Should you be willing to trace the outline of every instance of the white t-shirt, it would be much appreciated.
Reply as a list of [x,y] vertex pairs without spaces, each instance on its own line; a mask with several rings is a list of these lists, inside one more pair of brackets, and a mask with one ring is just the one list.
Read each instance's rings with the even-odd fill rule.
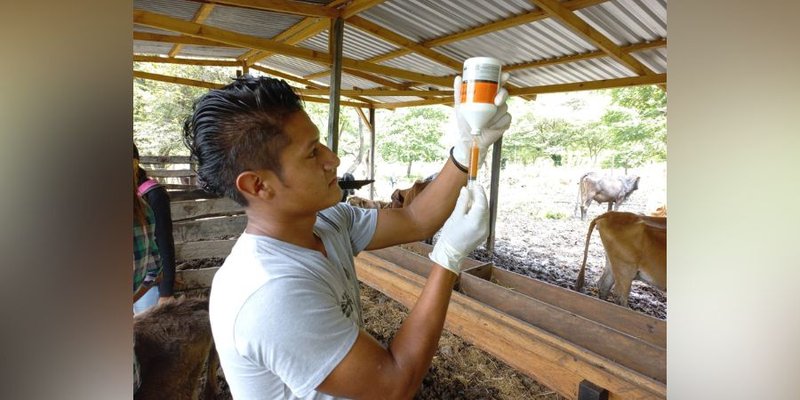
[[358,282],[355,272],[353,257],[366,247],[373,237],[377,222],[377,210],[354,208],[342,202],[318,213],[313,232],[322,239],[328,255],[268,237],[243,233],[213,280],[210,297],[210,319],[214,339],[224,373],[234,399],[329,399],[333,397],[314,391],[349,352],[363,324]]

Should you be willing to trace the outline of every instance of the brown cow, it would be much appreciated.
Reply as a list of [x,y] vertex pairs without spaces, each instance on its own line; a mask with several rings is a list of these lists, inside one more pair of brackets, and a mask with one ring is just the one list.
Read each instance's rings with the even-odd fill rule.
[[214,399],[217,391],[217,374],[219,359],[213,343],[208,312],[208,298],[180,298],[154,307],[134,317],[134,347],[140,366],[141,385],[133,399],[140,400],[167,399],[198,399],[199,391],[199,383],[204,368],[206,372],[203,399]]
[[599,297],[605,299],[613,286],[620,305],[627,306],[632,280],[638,279],[649,283],[666,292],[666,217],[655,217],[626,212],[609,211],[591,221],[587,235],[583,261],[575,285],[577,291],[582,290],[589,243],[593,229],[597,225],[603,245],[606,251],[606,263],[602,275],[598,281]]
[[410,189],[398,189],[393,192],[391,196],[392,204],[391,208],[401,208],[409,206],[413,200],[426,186],[432,182],[432,179],[427,179],[424,181],[416,180]]
[[575,208],[576,213],[579,205],[581,212],[581,220],[585,220],[587,210],[593,199],[599,203],[608,202],[608,211],[612,210],[617,211],[622,203],[637,189],[640,177],[634,176],[614,177],[593,172],[590,172],[583,175],[579,181],[578,203]]
[[371,200],[363,198],[356,196],[349,196],[346,201],[350,205],[361,208],[369,208],[378,209],[391,208],[392,204],[391,202],[382,201],[376,200]]

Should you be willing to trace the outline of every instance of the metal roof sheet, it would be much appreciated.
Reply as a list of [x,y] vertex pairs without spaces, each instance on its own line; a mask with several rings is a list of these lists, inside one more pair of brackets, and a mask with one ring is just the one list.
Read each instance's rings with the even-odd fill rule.
[[[584,34],[581,25],[573,27],[537,8],[531,0],[454,0],[442,1],[420,0],[386,0],[361,11],[355,15],[423,47],[428,40],[438,44],[429,49],[457,64],[472,56],[493,56],[514,67],[510,84],[535,92],[536,86],[602,81],[667,72],[667,27],[666,0],[564,0],[559,3],[624,52],[630,52],[631,67],[622,64],[599,47],[605,47]],[[457,73],[446,60],[436,61],[424,53],[405,48],[390,36],[383,38],[380,33],[368,32],[345,22],[343,53],[345,58],[364,61],[377,60],[376,64],[407,72],[403,74],[377,69],[371,62],[358,65],[365,75],[343,74],[342,88],[376,88],[392,82],[410,88],[451,88],[432,84],[417,74],[447,78]],[[299,15],[226,5],[214,5],[203,24],[255,38],[273,38],[302,21],[316,21]],[[300,78],[330,70],[324,58],[328,50],[328,31],[324,30],[309,37],[301,37],[296,47],[315,51],[300,58],[277,53],[256,63]],[[192,21],[202,3],[186,0],[134,0],[134,9],[160,14],[183,21]],[[133,41],[134,53],[166,56],[175,44],[169,37],[181,34],[168,31],[176,27],[150,22],[154,26],[134,25],[134,31],[163,34],[169,36]],[[234,60],[250,50],[230,46],[182,45],[178,56]],[[410,102],[416,98],[411,96],[379,96],[378,101]],[[324,74],[309,79],[322,85],[329,85],[330,77]],[[310,5],[329,5],[332,0],[312,0],[302,2]],[[319,63],[307,58],[319,56]],[[659,42],[652,46],[642,45],[654,41]],[[344,8],[353,4],[341,1]],[[206,41],[213,41],[214,37],[206,36]],[[477,28],[481,34],[470,34]],[[641,65],[650,70],[641,72]],[[503,28],[486,29],[495,25]],[[370,75],[381,79],[369,80]],[[628,45],[637,45],[626,51]]]

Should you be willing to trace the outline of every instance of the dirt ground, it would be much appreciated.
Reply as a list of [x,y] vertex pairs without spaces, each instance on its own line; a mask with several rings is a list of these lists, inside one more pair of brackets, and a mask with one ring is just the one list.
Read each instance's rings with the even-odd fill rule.
[[[495,249],[491,255],[481,247],[470,256],[481,261],[492,261],[499,267],[572,290],[581,263],[589,220],[605,212],[605,205],[591,204],[585,222],[573,215],[577,198],[577,179],[590,169],[580,167],[524,166],[510,165],[501,175]],[[559,395],[486,353],[445,330],[429,372],[415,399],[563,399]],[[382,343],[388,344],[408,312],[407,308],[363,284],[361,297],[367,331]],[[627,172],[641,176],[639,188],[619,210],[648,213],[666,203],[666,164],[656,164]],[[629,300],[632,309],[660,319],[666,319],[666,295],[646,284],[634,282]],[[584,293],[597,297],[596,283],[603,269],[604,253],[599,236],[595,231],[590,242]],[[220,259],[198,261],[203,267],[221,265]],[[229,399],[230,395],[223,380],[219,399]],[[488,181],[482,176],[482,183],[488,188]]]

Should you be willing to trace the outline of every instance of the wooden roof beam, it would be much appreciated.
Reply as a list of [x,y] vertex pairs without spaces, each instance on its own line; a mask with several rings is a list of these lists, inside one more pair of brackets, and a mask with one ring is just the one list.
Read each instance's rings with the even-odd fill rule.
[[133,72],[133,77],[164,82],[204,88],[215,89],[225,86],[222,84],[210,82],[178,77],[152,73],[135,70]]
[[133,60],[135,62],[161,63],[187,65],[210,66],[238,67],[242,64],[234,60],[224,60],[202,59],[178,58],[174,57],[170,58],[159,56],[138,55],[134,54]]
[[[382,96],[401,97],[430,97],[449,96],[452,98],[453,94],[453,90],[433,90],[429,91],[415,90],[396,90],[374,89],[343,89],[339,92],[343,95],[352,96],[363,96],[378,97]],[[302,93],[310,95],[325,95],[327,92],[323,89],[303,89]]]
[[314,5],[297,1],[285,0],[191,0],[198,2],[210,4],[216,4],[235,7],[268,11],[310,17],[336,18],[340,12],[337,9],[324,6]]
[[525,88],[509,89],[509,96],[517,96],[533,94],[558,93],[576,91],[606,89],[633,86],[666,84],[667,78],[667,73],[662,74],[655,74],[642,76],[601,80],[585,82],[539,86]]
[[[509,89],[509,96],[521,96],[551,93],[556,93],[576,91],[605,89],[622,87],[646,85],[657,85],[666,84],[667,78],[667,74],[655,74],[653,75],[603,80],[586,82],[572,83]],[[398,108],[418,106],[438,104],[446,104],[454,102],[452,96],[417,101],[390,103],[381,103],[375,104],[375,108]]]
[[348,4],[341,9],[341,17],[346,20],[355,15],[368,9],[376,6],[386,1],[387,0],[353,0]]
[[422,55],[434,61],[451,68],[456,71],[460,71],[462,67],[462,62],[439,53],[429,48],[419,44],[396,33],[377,24],[371,22],[361,17],[353,16],[347,20],[347,23],[391,43]]
[[[260,66],[261,65],[253,65],[252,68],[268,74],[288,80],[303,84],[313,89],[324,90],[326,94],[329,93],[329,87],[325,85],[318,84],[314,82],[289,74],[283,72]],[[368,99],[356,96],[347,96],[371,105],[375,102]]]
[[[133,70],[133,77],[164,82],[211,89],[217,89],[226,86],[223,84],[178,77]],[[349,101],[341,101],[339,104],[356,107],[366,107],[368,108],[374,105],[367,103]],[[309,96],[301,96],[302,100],[310,102],[329,103],[328,99]]]
[[237,48],[242,47],[219,42],[182,35],[168,35],[134,31],[133,34],[133,40],[147,41],[163,43],[169,43],[184,44],[206,46],[211,46],[231,48]]
[[[308,38],[312,37],[329,28],[329,20],[321,18],[307,18],[273,38],[272,40],[291,45],[297,44]],[[244,59],[247,64],[252,66],[259,61],[276,53],[269,51],[263,51],[254,49],[248,52],[239,57]]]
[[[214,7],[214,5],[210,4],[203,4],[198,10],[192,18],[192,22],[203,23],[210,14]],[[183,44],[175,44],[172,48],[168,53],[168,57],[175,57],[180,51]]]
[[[314,36],[327,29],[329,24],[328,20],[306,18],[275,37],[273,40],[277,40],[289,44],[295,44]],[[344,19],[381,3],[386,0],[352,0],[349,4],[345,0],[335,1],[325,7],[333,9],[340,7],[343,4],[347,4],[341,12]],[[246,60],[248,65],[253,65],[257,62],[273,54],[269,52],[252,51],[241,56]]]
[[567,8],[563,6],[556,0],[529,0],[548,14],[554,19],[560,22],[570,29],[584,37],[617,61],[638,75],[652,75],[656,73],[651,70],[632,56],[628,54],[601,33],[592,27],[582,19]]
[[[141,10],[133,10],[133,16],[134,22],[139,24],[181,33],[192,36],[250,48],[279,52],[285,55],[307,60],[325,65],[330,65],[331,61],[330,55],[308,49],[285,44],[271,40],[195,23]],[[416,82],[422,82],[446,87],[450,85],[449,78],[440,77],[411,72],[401,69],[343,57],[342,62],[344,67],[385,75]]]
[[[608,56],[608,54],[601,50],[590,52],[548,59],[539,60],[511,65],[504,66],[503,70],[508,72],[517,70],[528,69],[552,65],[555,65]],[[626,46],[620,48],[623,52],[628,53],[655,48],[664,47],[668,44],[666,39],[660,39],[654,41],[634,44]]]
[[323,89],[327,90],[327,86],[318,84],[309,80],[279,71],[258,65],[255,65],[250,68],[281,78],[305,85],[308,87],[319,89]]

